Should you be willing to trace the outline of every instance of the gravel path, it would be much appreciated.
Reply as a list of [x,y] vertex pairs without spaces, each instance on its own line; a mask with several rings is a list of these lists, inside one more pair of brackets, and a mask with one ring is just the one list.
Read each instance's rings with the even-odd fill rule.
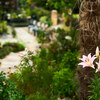
[[[26,46],[27,49],[30,50],[34,51],[38,49],[39,49],[39,45],[36,39],[37,38],[32,35],[28,33],[27,28],[23,27],[25,28],[15,28],[17,35],[17,39],[9,38],[5,38],[5,41],[3,38],[5,37],[1,38],[0,39],[1,42],[6,42],[4,41],[8,42],[7,41],[11,42],[12,40],[12,42],[15,41],[15,42],[19,41]],[[15,67],[13,66],[18,66],[21,60],[20,55],[19,57],[20,53],[26,52],[24,51],[21,52],[15,53],[11,53],[3,59],[0,60],[1,61],[0,70],[0,71],[9,72],[14,72],[15,71]]]

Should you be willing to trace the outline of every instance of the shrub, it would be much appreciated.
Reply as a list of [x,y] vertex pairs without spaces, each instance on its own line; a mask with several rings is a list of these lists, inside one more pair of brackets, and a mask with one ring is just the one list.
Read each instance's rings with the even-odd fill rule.
[[44,39],[45,33],[43,31],[39,30],[38,33],[38,42],[40,43],[44,43],[45,40]]
[[[38,93],[42,95],[43,96],[47,96],[45,97],[49,99],[46,100],[50,100],[51,96],[52,98],[51,93],[52,95],[51,91],[51,87],[49,86],[51,86],[53,71],[52,73],[52,68],[49,66],[47,65],[49,64],[47,60],[45,59],[40,58],[39,56],[33,56],[29,55],[32,53],[30,52],[29,51],[27,56],[26,54],[25,56],[21,62],[19,72],[17,72],[10,76],[10,78],[14,80],[18,87],[21,92],[22,90],[22,93],[28,97],[32,94],[34,97],[36,93]],[[31,64],[29,63],[30,61],[31,63]],[[24,67],[21,67],[22,66]]]
[[53,80],[53,85],[54,93],[62,98],[64,97],[68,97],[73,98],[71,97],[75,96],[76,86],[75,82],[73,80],[73,73],[67,68],[65,68],[59,71],[54,73]]
[[7,42],[3,44],[3,47],[9,48],[12,52],[16,52],[24,50],[25,48],[22,44],[18,43],[13,43]]
[[47,19],[47,16],[43,16],[41,17],[40,18],[40,22],[45,23],[46,23]]
[[38,21],[39,19],[39,18],[43,16],[47,16],[49,19],[50,15],[50,12],[49,11],[42,8],[35,7],[31,12],[31,16],[34,16]]
[[7,26],[7,22],[6,21],[2,21],[4,22],[0,23],[0,35],[4,34],[2,33],[7,33],[7,29],[8,31]]
[[8,48],[2,48],[4,47],[0,48],[0,59],[4,58],[4,57],[10,53],[10,49]]
[[79,54],[77,51],[73,52],[70,51],[72,50],[68,50],[64,55],[62,58],[61,65],[60,63],[60,68],[68,68],[73,71],[75,71],[76,67],[77,69],[77,65],[79,62],[80,61],[76,58],[80,55]]
[[6,75],[4,72],[0,72],[0,100],[16,100],[17,97],[17,100],[25,100],[24,97],[20,91],[19,92],[15,84],[12,80],[8,78],[7,80]]
[[1,60],[3,58],[11,52],[16,52],[24,50],[25,48],[22,44],[18,43],[14,43],[6,42],[0,49],[0,53],[1,51],[0,56]]
[[[70,49],[72,51],[78,51],[80,47],[78,43],[78,39],[79,35],[78,37],[77,32],[75,29],[73,29],[67,32],[62,29],[58,29],[57,32],[58,33],[57,38],[57,42],[60,44],[62,49],[60,49],[64,52],[65,51],[66,53],[66,50]],[[66,36],[69,36],[71,39],[66,38]]]

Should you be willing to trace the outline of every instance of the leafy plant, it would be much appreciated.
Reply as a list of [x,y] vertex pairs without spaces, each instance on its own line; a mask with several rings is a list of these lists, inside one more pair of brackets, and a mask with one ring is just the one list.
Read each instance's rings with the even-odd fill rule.
[[13,43],[7,42],[3,44],[3,47],[9,48],[12,52],[16,52],[21,51],[25,49],[24,45],[23,45],[19,43]]
[[6,44],[5,42],[1,48],[0,46],[0,50],[1,54],[0,52],[0,58],[3,58],[11,52],[16,52],[24,50],[25,48],[22,44],[18,43],[14,43],[6,42]]
[[77,87],[74,81],[73,80],[73,73],[71,72],[70,71],[68,68],[63,68],[63,69],[59,71],[54,73],[53,80],[53,85],[54,93],[62,98],[64,97],[68,97],[72,98],[73,97],[70,97],[74,95],[75,97],[75,91],[76,89],[75,88]]
[[78,65],[79,61],[77,58],[79,54],[77,51],[73,52],[70,51],[72,50],[68,50],[64,55],[61,62],[60,67],[61,68],[68,68],[73,71],[75,71],[76,67],[77,69],[77,63]]
[[[37,56],[31,56],[33,55],[29,50],[27,53],[23,58],[21,62],[20,66],[24,66],[20,68],[19,68],[18,72],[17,72],[10,76],[10,78],[14,80],[14,81],[17,85],[20,91],[22,91],[22,93],[28,97],[32,94],[33,95],[35,96],[36,93],[38,93],[44,96],[46,96],[46,98],[51,98],[51,87],[50,87],[51,85],[53,72],[51,67],[47,65],[49,64],[47,60],[45,59],[39,58],[38,54]],[[30,62],[32,63],[29,63]]]
[[16,100],[17,97],[17,100],[25,100],[24,97],[20,91],[19,92],[15,84],[12,80],[8,78],[7,80],[6,75],[4,72],[0,72],[0,100]]
[[92,89],[89,91],[91,94],[91,96],[89,96],[89,100],[100,100],[100,73],[96,73],[94,78],[92,78],[92,79],[91,85],[88,86]]
[[7,26],[7,22],[6,21],[2,21],[4,22],[0,23],[0,35],[1,35],[5,32],[6,34],[8,29]]

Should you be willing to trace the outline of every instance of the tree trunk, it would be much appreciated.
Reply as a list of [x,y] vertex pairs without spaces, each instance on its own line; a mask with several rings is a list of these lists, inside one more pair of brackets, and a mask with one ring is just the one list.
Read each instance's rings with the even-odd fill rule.
[[[98,0],[79,0],[81,1],[80,8],[80,14],[79,12],[80,20],[80,36],[82,51],[82,55],[85,54],[83,55],[88,55],[90,52],[93,56],[95,53],[96,47],[100,45],[99,43],[99,39],[98,35],[99,37],[100,27],[100,1]],[[78,69],[78,74],[80,85],[79,93],[80,95],[80,100],[89,100],[88,97],[89,96],[92,94],[89,92],[87,92],[91,89],[87,86],[91,84],[91,79],[94,75],[93,69],[91,68],[82,68],[82,66],[79,66]]]

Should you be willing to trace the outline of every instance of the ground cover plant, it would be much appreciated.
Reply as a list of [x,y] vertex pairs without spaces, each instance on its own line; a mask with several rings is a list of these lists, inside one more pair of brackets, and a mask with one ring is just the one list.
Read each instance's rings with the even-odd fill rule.
[[0,59],[4,58],[5,56],[12,52],[16,52],[23,51],[25,49],[24,45],[23,45],[19,43],[13,43],[7,42],[3,44],[0,48],[0,53],[1,51],[0,55]]

